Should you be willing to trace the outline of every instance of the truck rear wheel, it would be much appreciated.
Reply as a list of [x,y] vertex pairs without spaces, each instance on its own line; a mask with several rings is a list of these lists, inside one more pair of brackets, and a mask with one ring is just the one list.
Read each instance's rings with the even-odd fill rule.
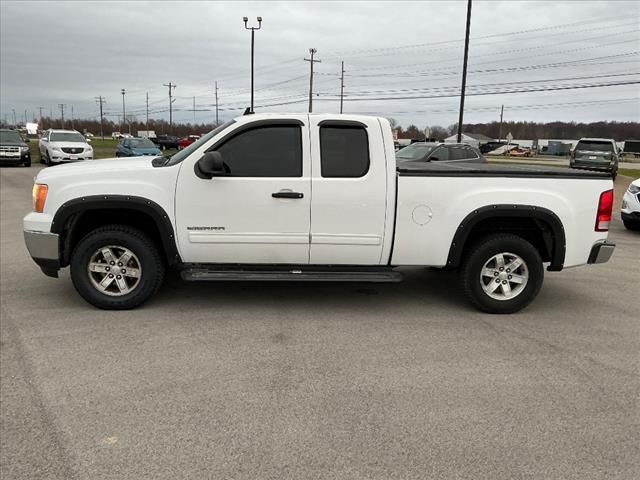
[[119,225],[111,225],[91,231],[76,245],[71,257],[71,278],[78,293],[89,303],[99,308],[112,310],[129,309],[137,307],[153,295],[161,286],[164,276],[164,264],[156,245],[142,232],[129,226]]
[[480,310],[489,313],[501,314],[514,313],[526,307],[538,294],[542,285],[544,274],[542,260],[536,248],[523,238],[510,234],[497,234],[485,238],[471,247],[464,258],[460,272],[463,289],[469,300]]

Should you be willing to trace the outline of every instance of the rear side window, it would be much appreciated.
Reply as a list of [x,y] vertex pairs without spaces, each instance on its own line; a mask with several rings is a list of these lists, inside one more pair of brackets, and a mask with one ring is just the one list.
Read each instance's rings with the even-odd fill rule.
[[370,163],[369,155],[368,136],[365,128],[358,126],[322,126],[320,130],[321,168],[321,176],[327,178],[356,178],[364,176],[368,172]]
[[584,151],[605,152],[612,152],[614,151],[612,142],[600,141],[579,141],[576,147],[576,150]]
[[450,160],[463,160],[470,157],[467,156],[467,154],[466,149],[462,147],[451,147],[450,150]]
[[298,125],[278,125],[259,127],[242,132],[228,140],[216,149],[223,157],[224,163],[228,176],[237,177],[302,177],[302,162],[301,129]]
[[431,162],[432,161],[443,161],[450,160],[450,158],[449,147],[443,146],[441,146],[433,152],[430,157]]

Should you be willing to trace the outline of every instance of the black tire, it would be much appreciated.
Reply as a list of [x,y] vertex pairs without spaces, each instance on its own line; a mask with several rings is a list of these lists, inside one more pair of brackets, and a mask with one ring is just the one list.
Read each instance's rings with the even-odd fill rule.
[[634,231],[640,231],[640,222],[636,221],[628,220],[623,220],[624,225],[627,230]]
[[23,166],[27,168],[31,167],[31,162],[30,160],[25,162],[24,161]]
[[615,171],[613,171],[611,175],[613,181],[615,181],[615,180],[617,176],[617,172],[618,174],[617,170]]
[[[142,232],[132,227],[121,225],[108,225],[88,233],[76,246],[72,252],[70,266],[72,282],[80,295],[89,303],[101,309],[114,310],[132,309],[140,305],[150,298],[160,287],[164,279],[165,265],[156,245]],[[91,257],[98,249],[113,245],[122,246],[133,252],[139,261],[141,270],[139,282],[133,290],[121,296],[111,296],[100,291],[94,286],[89,276],[88,267]]]
[[[518,236],[511,234],[496,234],[484,238],[468,248],[461,266],[460,273],[463,290],[473,305],[483,312],[498,314],[507,314],[516,312],[526,307],[538,294],[542,286],[544,275],[543,263],[539,253],[529,242]],[[487,262],[495,255],[506,252],[517,255],[523,260],[528,271],[528,279],[525,285],[517,295],[510,299],[495,299],[485,292],[481,280],[481,272]],[[483,280],[488,284],[494,280],[486,278]]]
[[45,166],[49,166],[50,164],[50,162],[46,154],[42,154],[42,152],[40,156],[41,164],[42,162]]

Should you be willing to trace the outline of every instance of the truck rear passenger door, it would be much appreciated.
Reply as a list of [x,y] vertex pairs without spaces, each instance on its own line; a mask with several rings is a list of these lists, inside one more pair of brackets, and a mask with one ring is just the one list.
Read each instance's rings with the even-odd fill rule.
[[387,210],[387,166],[381,126],[376,118],[368,118],[361,121],[325,119],[321,116],[310,116],[312,164],[312,196],[311,207],[310,264],[377,265],[387,262],[381,258],[385,239],[385,225]]

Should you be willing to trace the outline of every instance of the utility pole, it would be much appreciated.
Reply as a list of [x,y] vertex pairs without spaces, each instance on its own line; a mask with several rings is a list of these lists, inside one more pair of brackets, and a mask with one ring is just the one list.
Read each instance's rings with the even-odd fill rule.
[[146,93],[146,125],[147,137],[149,134],[149,96],[147,91]]
[[99,102],[100,116],[100,134],[103,141],[104,139],[104,126],[103,107],[103,103],[105,103],[104,97],[100,96],[95,98]]
[[313,83],[314,67],[314,63],[321,63],[321,60],[314,59],[314,56],[317,51],[314,47],[309,49],[310,55],[310,59],[305,58],[304,60],[310,62],[310,76],[309,99],[309,113],[312,113],[313,99]]
[[39,109],[39,115],[40,129],[43,129],[43,108],[45,107],[40,106]]
[[71,106],[71,128],[73,131],[74,127],[74,108],[72,104]]
[[216,80],[215,83],[215,119],[216,127],[219,123],[218,114],[218,85]]
[[64,104],[58,104],[59,107],[61,111],[61,121],[62,127],[64,130],[64,108],[67,106]]
[[255,31],[261,28],[262,17],[257,17],[258,25],[257,27],[247,27],[248,17],[243,17],[244,26],[246,30],[251,30],[251,93],[250,112],[253,113],[254,111],[254,47]]
[[124,88],[122,88],[121,91],[122,97],[123,117],[123,121],[121,125],[121,130],[125,131],[124,130],[124,124],[126,123],[126,119],[125,100],[125,94],[126,92]]
[[500,121],[499,128],[499,132],[498,141],[501,141],[502,131],[503,117],[504,105],[502,105],[501,108]]
[[462,131],[464,107],[465,94],[468,58],[468,54],[470,30],[471,16],[472,0],[468,0],[467,9],[466,31],[465,40],[464,53],[463,68],[460,105],[457,138],[457,142],[460,143],[462,138]]
[[340,112],[342,115],[343,111],[343,107],[344,87],[344,72],[345,74],[344,65],[344,61],[342,61],[341,64],[341,82],[340,103]]
[[24,113],[24,121],[25,127],[26,129],[27,117],[27,111],[25,108]]
[[172,113],[172,104],[176,100],[172,99],[172,89],[174,89],[178,86],[169,82],[169,84],[164,84],[162,85],[168,87],[169,97],[169,102],[170,124],[170,133],[173,134]]

